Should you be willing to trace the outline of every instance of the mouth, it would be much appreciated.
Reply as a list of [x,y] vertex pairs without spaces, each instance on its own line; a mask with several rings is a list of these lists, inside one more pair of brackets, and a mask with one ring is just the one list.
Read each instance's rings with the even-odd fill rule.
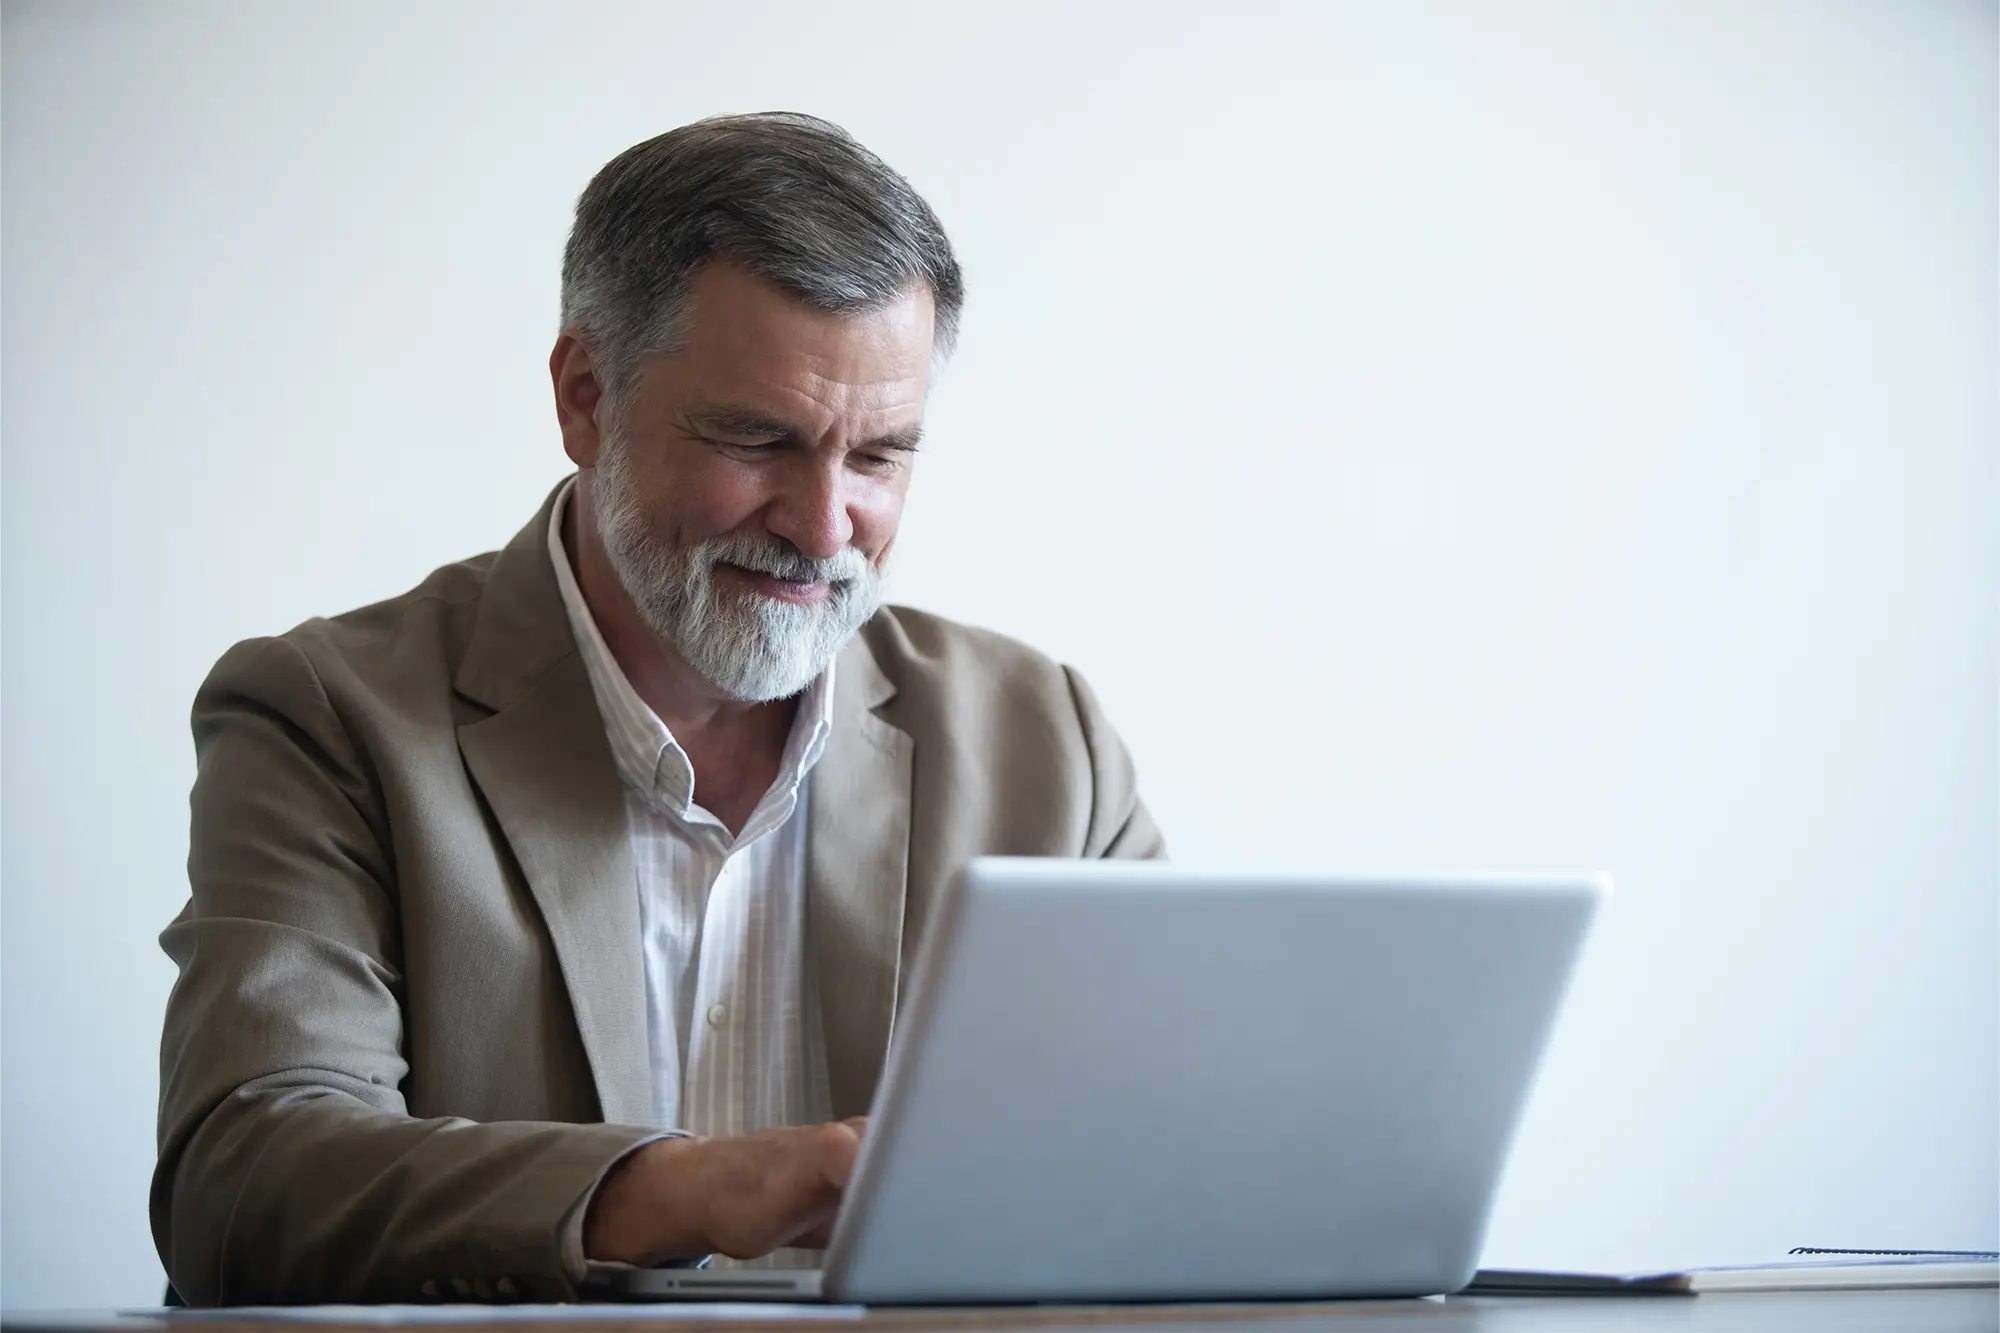
[[752,570],[723,562],[716,567],[719,572],[725,572],[752,593],[797,605],[814,605],[832,596],[832,584],[824,580],[797,580]]

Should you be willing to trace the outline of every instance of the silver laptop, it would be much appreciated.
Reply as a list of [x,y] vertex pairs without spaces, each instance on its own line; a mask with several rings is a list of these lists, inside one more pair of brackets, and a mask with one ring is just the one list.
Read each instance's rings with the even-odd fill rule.
[[1473,1277],[1498,1178],[1588,925],[1610,887],[1603,876],[1421,878],[1209,871],[1156,863],[981,858],[967,866],[935,913],[912,973],[862,1149],[821,1270],[595,1268],[599,1293],[622,1299],[819,1299],[867,1304],[1220,1300],[1424,1295],[1458,1290]]

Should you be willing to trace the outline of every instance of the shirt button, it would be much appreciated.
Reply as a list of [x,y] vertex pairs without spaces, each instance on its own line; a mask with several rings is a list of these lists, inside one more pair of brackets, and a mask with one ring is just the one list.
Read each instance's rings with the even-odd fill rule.
[[716,1003],[709,1008],[706,1016],[708,1024],[713,1028],[719,1028],[725,1024],[729,1015],[728,1007],[722,1003]]

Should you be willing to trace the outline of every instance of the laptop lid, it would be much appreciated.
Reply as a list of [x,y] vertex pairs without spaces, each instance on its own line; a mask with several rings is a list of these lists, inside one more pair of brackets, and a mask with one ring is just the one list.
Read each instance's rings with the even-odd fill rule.
[[1471,1278],[1508,1148],[1588,925],[1610,884],[1596,876],[1414,878],[1208,871],[1162,863],[992,859],[972,861],[937,908],[907,988],[869,1130],[826,1262],[827,1297],[873,1303],[1171,1300],[1424,1294],[1456,1290]]

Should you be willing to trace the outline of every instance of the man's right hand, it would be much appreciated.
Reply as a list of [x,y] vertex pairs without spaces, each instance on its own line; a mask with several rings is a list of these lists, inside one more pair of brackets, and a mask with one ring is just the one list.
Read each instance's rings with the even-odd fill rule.
[[739,1138],[661,1140],[633,1152],[604,1178],[587,1208],[584,1231],[585,1257],[644,1265],[717,1253],[740,1259],[755,1258],[785,1246],[824,1247],[855,1160],[867,1120],[858,1117],[837,1123],[777,1129]]

